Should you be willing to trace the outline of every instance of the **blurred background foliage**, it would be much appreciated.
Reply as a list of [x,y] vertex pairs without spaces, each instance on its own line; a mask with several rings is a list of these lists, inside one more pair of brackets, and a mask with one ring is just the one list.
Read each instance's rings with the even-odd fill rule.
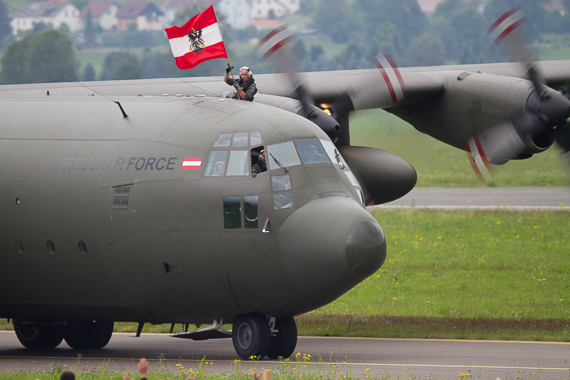
[[[374,68],[373,59],[380,51],[387,51],[400,67],[495,62],[510,60],[503,50],[492,45],[486,37],[486,30],[502,13],[516,5],[521,5],[525,11],[527,20],[526,27],[532,46],[541,60],[570,58],[570,0],[558,0],[559,7],[545,7],[547,2],[535,0],[448,0],[441,2],[432,14],[423,13],[416,0],[301,0],[301,11],[292,16],[276,20],[297,27],[297,39],[287,47],[295,58],[300,71],[320,71]],[[102,80],[223,75],[225,60],[208,61],[191,70],[179,70],[175,65],[165,33],[133,30],[118,32],[104,32],[92,26],[90,20],[86,21],[84,34],[88,41],[63,31],[43,33],[47,26],[40,24],[31,33],[37,37],[19,36],[18,40],[11,34],[8,13],[13,11],[0,2],[1,83],[24,83],[78,80]],[[251,27],[235,30],[227,23],[225,15],[217,13],[230,61],[237,66],[250,65],[257,74],[274,72],[278,70],[271,61],[259,62],[254,50],[255,43],[268,32]],[[60,76],[36,69],[39,65],[35,60],[48,64],[51,55],[61,57],[67,64],[58,66],[62,71]],[[195,4],[177,13],[174,25],[181,25],[204,9],[201,5]],[[71,0],[77,7],[82,8],[89,0]],[[23,6],[26,0],[15,0],[13,6]],[[62,45],[61,39],[68,39],[71,49]],[[33,46],[46,46],[39,53]],[[155,5],[159,6],[166,0],[155,0]],[[119,5],[128,2],[120,0]]]

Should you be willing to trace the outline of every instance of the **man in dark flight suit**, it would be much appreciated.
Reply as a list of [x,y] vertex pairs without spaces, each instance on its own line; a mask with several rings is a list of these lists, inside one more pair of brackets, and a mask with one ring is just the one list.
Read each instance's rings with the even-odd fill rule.
[[227,84],[236,88],[236,92],[232,96],[233,99],[240,99],[245,100],[252,101],[257,91],[257,86],[255,85],[255,81],[253,77],[253,73],[248,66],[243,66],[240,70],[240,78],[236,81],[228,76],[233,66],[228,65],[224,76],[224,80]]

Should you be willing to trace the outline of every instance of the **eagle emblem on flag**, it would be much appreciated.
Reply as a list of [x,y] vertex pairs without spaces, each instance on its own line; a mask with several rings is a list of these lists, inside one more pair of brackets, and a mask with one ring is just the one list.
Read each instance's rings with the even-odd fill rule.
[[203,52],[205,47],[204,42],[202,38],[202,29],[198,28],[192,28],[188,34],[189,39],[191,43],[190,47],[190,51],[196,54]]

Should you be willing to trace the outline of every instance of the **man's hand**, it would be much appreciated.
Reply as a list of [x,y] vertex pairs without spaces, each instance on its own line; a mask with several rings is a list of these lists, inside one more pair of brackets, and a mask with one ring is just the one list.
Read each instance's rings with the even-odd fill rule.
[[139,371],[141,375],[141,378],[145,378],[147,377],[148,367],[148,362],[144,357],[142,358],[141,358],[139,363],[138,366]]
[[235,66],[230,66],[229,62],[227,65],[226,72],[227,73],[229,74],[234,67]]
[[123,376],[123,380],[133,380],[132,377],[131,379],[128,373],[124,373]]
[[236,89],[236,90],[240,91],[241,89],[241,87],[237,81],[234,81],[233,85]]

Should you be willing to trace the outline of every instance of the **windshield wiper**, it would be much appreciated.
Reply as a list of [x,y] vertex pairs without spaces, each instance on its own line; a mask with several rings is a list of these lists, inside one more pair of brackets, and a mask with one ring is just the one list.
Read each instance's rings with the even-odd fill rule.
[[273,159],[281,168],[285,170],[285,172],[288,172],[287,168],[282,165],[273,155],[272,153],[269,153],[270,155]]

